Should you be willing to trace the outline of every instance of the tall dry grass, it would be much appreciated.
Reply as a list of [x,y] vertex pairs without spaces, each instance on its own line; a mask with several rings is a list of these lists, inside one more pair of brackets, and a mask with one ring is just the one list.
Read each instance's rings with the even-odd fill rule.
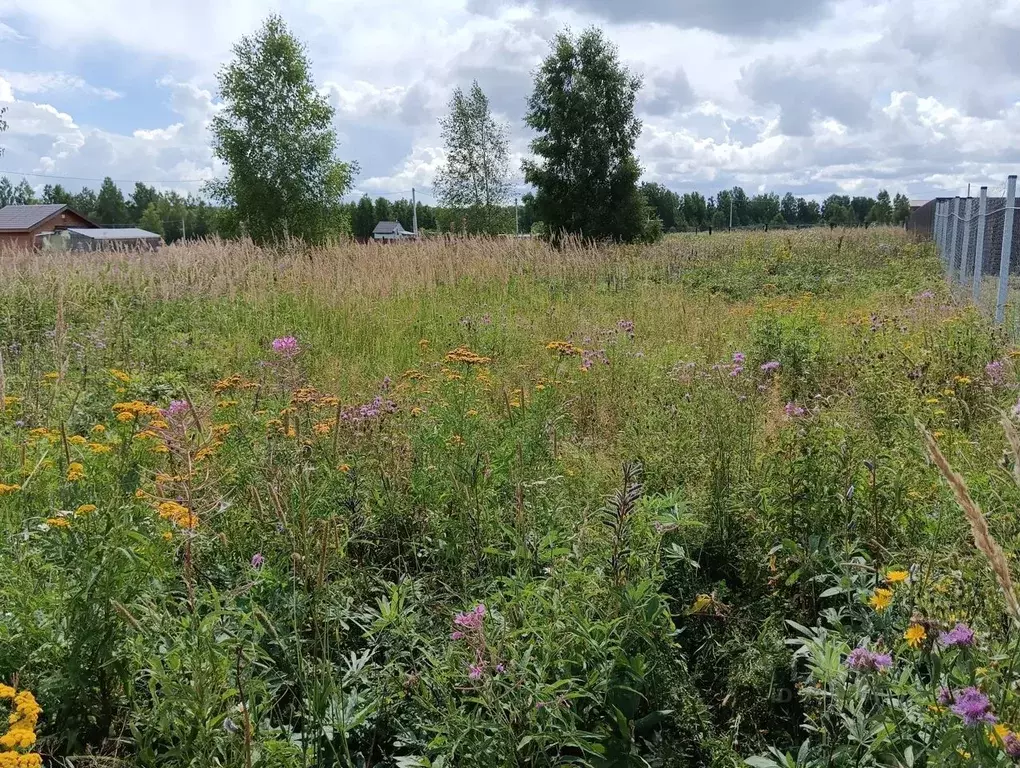
[[867,258],[876,253],[876,240],[888,241],[890,249],[905,242],[899,229],[834,231],[820,230],[671,236],[652,246],[597,245],[574,240],[557,249],[539,240],[482,239],[434,240],[384,245],[347,242],[325,247],[260,248],[249,241],[210,240],[171,245],[156,252],[45,253],[29,251],[0,251],[0,291],[27,284],[38,290],[115,285],[136,295],[154,299],[167,299],[192,294],[233,298],[263,297],[268,290],[331,300],[384,297],[405,294],[468,281],[507,283],[522,277],[612,286],[635,279],[670,279],[693,266],[710,262],[732,262],[745,258],[781,258],[800,248],[826,259]]

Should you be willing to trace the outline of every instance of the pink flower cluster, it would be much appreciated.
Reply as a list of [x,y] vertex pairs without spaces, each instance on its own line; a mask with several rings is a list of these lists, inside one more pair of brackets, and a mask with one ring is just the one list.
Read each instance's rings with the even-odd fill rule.
[[282,358],[287,359],[291,359],[297,356],[300,351],[300,346],[296,338],[292,336],[288,336],[275,339],[272,343],[272,348],[273,352]]
[[[459,613],[454,617],[453,622],[455,629],[450,636],[452,641],[465,641],[474,652],[475,658],[474,663],[468,665],[468,678],[472,680],[480,680],[485,673],[487,665],[485,658],[486,644],[484,629],[484,622],[487,611],[486,607],[483,603],[479,603],[470,611]],[[496,666],[496,673],[503,671],[503,664]]]

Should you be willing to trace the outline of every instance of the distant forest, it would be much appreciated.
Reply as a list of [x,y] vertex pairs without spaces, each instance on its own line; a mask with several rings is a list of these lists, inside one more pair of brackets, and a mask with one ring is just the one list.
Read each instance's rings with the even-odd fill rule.
[[[748,196],[740,186],[706,197],[696,192],[679,194],[659,184],[645,183],[639,188],[667,233],[729,228],[731,211],[733,228],[765,227],[858,226],[873,224],[902,224],[911,214],[907,196],[880,191],[876,197],[833,195],[820,202],[788,194],[765,193]],[[60,184],[44,186],[40,194],[23,178],[16,186],[6,177],[0,177],[0,204],[65,203],[102,226],[113,227],[136,226],[162,235],[168,243],[184,238],[195,239],[214,235],[229,239],[242,234],[235,211],[195,197],[136,183],[131,194],[126,197],[119,186],[108,177],[97,191],[87,187],[71,194]],[[365,194],[360,200],[343,205],[344,229],[358,239],[369,238],[378,221],[398,221],[409,232],[413,227],[413,209],[410,199],[371,198]],[[418,228],[421,233],[473,233],[478,231],[473,211],[417,203]],[[545,234],[544,224],[537,220],[534,194],[526,193],[516,206],[501,206],[498,217],[500,232]]]

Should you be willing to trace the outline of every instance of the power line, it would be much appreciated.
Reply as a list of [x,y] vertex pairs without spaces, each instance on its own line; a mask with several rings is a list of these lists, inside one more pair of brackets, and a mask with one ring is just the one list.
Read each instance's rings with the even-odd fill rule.
[[[64,180],[87,181],[105,181],[106,177],[99,178],[95,177],[81,177],[11,171],[0,170],[0,174],[4,175],[37,177]],[[203,183],[211,179],[201,179],[151,180],[129,179],[110,179],[115,183],[141,183],[154,184],[191,183]]]

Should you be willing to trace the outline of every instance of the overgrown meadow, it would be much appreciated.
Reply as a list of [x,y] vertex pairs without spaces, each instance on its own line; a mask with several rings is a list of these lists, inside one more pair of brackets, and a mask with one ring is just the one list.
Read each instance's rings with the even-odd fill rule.
[[1019,753],[1018,612],[1009,573],[1018,539],[1016,460],[1001,422],[1018,400],[1014,350],[984,319],[949,296],[934,251],[891,229],[678,237],[635,248],[492,241],[270,250],[239,243],[174,246],[157,253],[0,256],[0,705],[12,714],[0,742],[0,766],[538,766],[893,766],[1006,765]]

